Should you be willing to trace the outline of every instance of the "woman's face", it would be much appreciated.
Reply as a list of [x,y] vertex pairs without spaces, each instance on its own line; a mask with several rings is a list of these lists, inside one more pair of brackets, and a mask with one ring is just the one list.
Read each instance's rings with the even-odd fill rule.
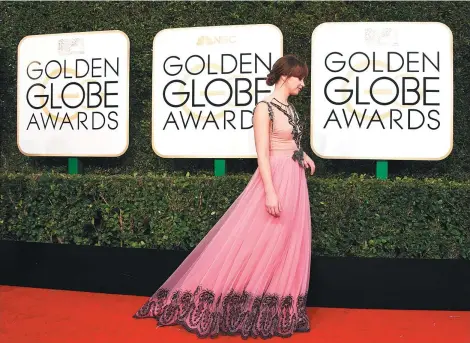
[[304,83],[304,79],[300,79],[297,77],[290,77],[284,80],[286,82],[282,81],[283,86],[286,87],[290,95],[298,95],[301,91],[305,85]]

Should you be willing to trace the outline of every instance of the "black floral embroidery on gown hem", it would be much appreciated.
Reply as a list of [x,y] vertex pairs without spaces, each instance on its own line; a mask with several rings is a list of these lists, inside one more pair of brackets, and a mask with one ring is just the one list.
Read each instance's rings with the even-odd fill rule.
[[199,338],[216,337],[220,334],[231,336],[240,335],[243,339],[260,337],[264,339],[271,338],[276,336],[286,338],[292,336],[294,332],[310,332],[309,320],[306,311],[306,302],[307,294],[300,295],[295,298],[291,295],[281,296],[274,294],[266,294],[255,296],[247,292],[238,293],[232,290],[222,298],[220,294],[217,299],[213,291],[198,287],[195,292],[176,290],[171,295],[168,289],[159,289],[137,312],[133,317],[138,319],[143,318],[156,318],[158,327],[180,325],[190,332],[196,334]]

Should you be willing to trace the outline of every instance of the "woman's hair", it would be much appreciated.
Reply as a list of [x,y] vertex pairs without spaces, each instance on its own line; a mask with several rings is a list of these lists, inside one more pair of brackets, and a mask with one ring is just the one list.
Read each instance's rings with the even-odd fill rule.
[[308,67],[306,63],[299,60],[295,55],[290,54],[282,57],[276,61],[267,77],[266,83],[269,87],[277,83],[281,76],[293,77],[297,77],[300,79],[304,79],[308,74]]

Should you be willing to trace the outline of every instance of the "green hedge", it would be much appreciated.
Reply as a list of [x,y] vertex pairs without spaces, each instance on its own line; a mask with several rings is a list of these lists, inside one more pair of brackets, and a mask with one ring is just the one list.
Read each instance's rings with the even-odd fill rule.
[[[16,55],[18,43],[24,36],[38,34],[117,29],[126,32],[131,41],[130,128],[130,145],[127,153],[119,158],[84,159],[86,172],[112,174],[117,173],[177,171],[181,172],[212,171],[213,161],[209,159],[162,159],[156,156],[151,148],[151,87],[152,43],[156,32],[166,28],[221,25],[268,23],[278,26],[283,33],[285,53],[295,53],[310,63],[311,34],[315,27],[324,22],[353,21],[439,21],[449,26],[453,32],[454,41],[455,89],[455,143],[453,153],[448,159],[438,162],[394,162],[390,164],[391,175],[409,175],[415,177],[434,177],[443,175],[465,179],[470,173],[470,155],[467,150],[470,145],[470,117],[467,113],[470,106],[470,98],[468,94],[470,75],[468,64],[470,57],[470,3],[461,2],[234,2],[71,2],[0,2],[1,23],[0,32],[0,74],[2,83],[0,101],[2,116],[0,123],[0,172],[15,172],[66,171],[67,160],[63,158],[29,158],[21,155],[16,145]],[[341,161],[317,159],[318,175],[330,175],[342,172],[374,173],[374,161]],[[255,167],[255,160],[227,160],[227,168],[230,173],[251,172]],[[310,89],[307,82],[306,92],[294,102],[307,122],[310,105]],[[307,133],[302,144],[307,152],[311,152]]]
[[[248,183],[250,176],[245,174],[221,178],[206,176],[171,177],[163,175],[129,176],[74,176],[59,174],[25,175],[4,175],[0,176],[0,239],[68,244],[191,250],[217,221]],[[405,258],[470,258],[470,182],[461,182],[441,180],[416,180],[407,178],[381,181],[362,176],[352,176],[346,179],[308,177],[312,216],[312,248],[315,255]]]

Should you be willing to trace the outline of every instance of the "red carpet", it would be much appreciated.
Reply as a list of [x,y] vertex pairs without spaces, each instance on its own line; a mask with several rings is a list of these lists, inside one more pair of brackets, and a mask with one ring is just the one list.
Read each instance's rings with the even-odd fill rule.
[[[177,326],[157,328],[153,319],[133,319],[132,315],[148,297],[126,296],[4,286],[0,286],[0,342],[11,343],[89,343],[125,342],[186,343],[201,341],[196,336]],[[310,333],[300,333],[289,338],[288,342],[358,343],[470,343],[470,312],[429,311],[375,310],[361,310],[318,308],[310,308],[309,313],[312,329]],[[242,341],[240,337],[220,336],[215,342]],[[287,341],[281,338],[274,338],[268,341],[274,342]]]

